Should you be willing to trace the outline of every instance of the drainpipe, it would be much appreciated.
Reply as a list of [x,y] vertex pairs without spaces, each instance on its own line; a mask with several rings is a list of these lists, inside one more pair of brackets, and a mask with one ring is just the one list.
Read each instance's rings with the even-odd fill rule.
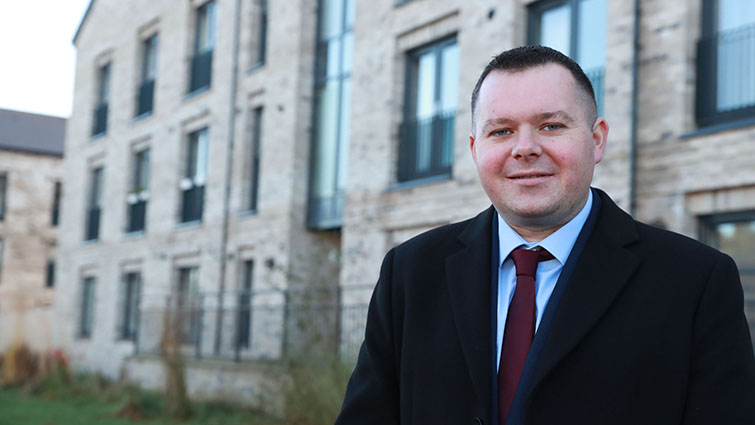
[[629,214],[634,215],[636,211],[636,190],[637,157],[638,107],[638,101],[639,81],[638,76],[639,72],[640,38],[640,0],[634,0],[633,44],[632,77],[631,110],[630,125],[629,168]]
[[239,34],[240,30],[241,0],[235,1],[232,65],[232,74],[230,92],[228,139],[225,173],[222,225],[220,247],[220,262],[216,325],[214,347],[215,356],[220,354],[222,335],[223,311],[226,271],[226,251],[228,240],[230,208],[230,202],[233,156],[235,136],[236,108],[238,81],[238,59],[240,47]]

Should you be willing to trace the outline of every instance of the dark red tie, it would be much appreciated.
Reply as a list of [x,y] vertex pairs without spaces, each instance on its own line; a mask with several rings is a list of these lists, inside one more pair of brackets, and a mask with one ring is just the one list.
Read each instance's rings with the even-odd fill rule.
[[516,288],[508,310],[501,353],[498,376],[499,412],[499,425],[505,425],[534,335],[536,319],[535,288],[535,278],[538,262],[549,260],[554,258],[550,253],[539,246],[532,250],[524,249],[516,249],[510,255],[516,266]]

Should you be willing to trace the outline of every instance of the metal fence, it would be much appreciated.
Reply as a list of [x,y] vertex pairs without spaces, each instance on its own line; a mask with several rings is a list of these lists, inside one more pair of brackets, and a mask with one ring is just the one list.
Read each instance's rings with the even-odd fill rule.
[[142,307],[139,312],[135,342],[136,353],[160,353],[165,333],[169,326],[173,326],[179,336],[184,355],[196,358],[217,358],[237,361],[274,360],[315,352],[350,357],[356,356],[363,337],[367,308],[367,303],[344,305],[340,302],[340,287],[321,287],[281,290],[255,291],[224,293],[204,293],[191,296],[166,295],[164,302]]

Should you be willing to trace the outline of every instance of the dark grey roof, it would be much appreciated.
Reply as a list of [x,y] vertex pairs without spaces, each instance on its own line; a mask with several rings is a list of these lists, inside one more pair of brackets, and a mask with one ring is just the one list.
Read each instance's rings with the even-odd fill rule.
[[9,110],[0,108],[0,149],[19,151],[59,156],[63,156],[66,119],[52,116]]

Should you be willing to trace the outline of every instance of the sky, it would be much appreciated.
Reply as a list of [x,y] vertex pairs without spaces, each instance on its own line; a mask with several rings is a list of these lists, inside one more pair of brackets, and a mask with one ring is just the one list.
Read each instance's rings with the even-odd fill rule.
[[0,0],[0,108],[31,112],[68,118],[71,112],[75,64],[75,51],[72,40],[90,0]]

